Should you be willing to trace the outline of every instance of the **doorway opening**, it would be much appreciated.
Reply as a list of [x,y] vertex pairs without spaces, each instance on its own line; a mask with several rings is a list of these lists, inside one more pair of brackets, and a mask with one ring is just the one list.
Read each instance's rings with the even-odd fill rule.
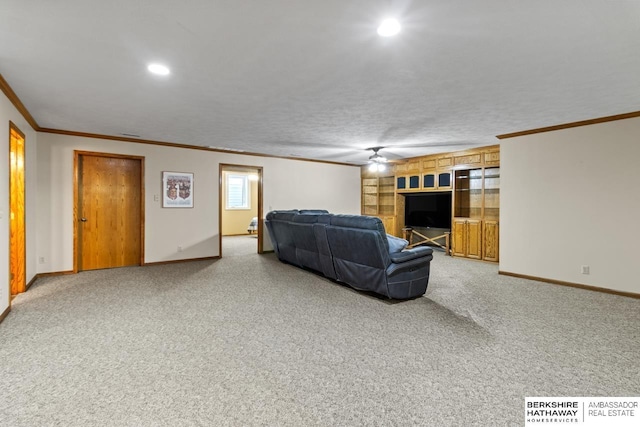
[[246,255],[252,253],[263,254],[263,213],[262,200],[263,182],[262,178],[263,168],[258,166],[227,164],[220,164],[219,173],[219,218],[220,254],[221,258],[224,252],[227,256],[238,255]]
[[26,236],[25,213],[25,136],[17,127],[14,123],[10,122],[9,125],[10,133],[9,137],[10,165],[10,248],[10,294],[13,296],[26,291]]
[[74,208],[74,272],[89,270],[139,265],[144,264],[144,157],[119,155],[115,154],[75,151]]

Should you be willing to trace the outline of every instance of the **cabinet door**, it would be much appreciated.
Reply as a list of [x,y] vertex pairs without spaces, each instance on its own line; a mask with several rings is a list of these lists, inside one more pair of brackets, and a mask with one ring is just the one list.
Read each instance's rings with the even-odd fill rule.
[[436,187],[435,173],[426,173],[424,174],[423,175],[423,189],[428,190],[435,189]]
[[446,172],[444,173],[439,173],[438,176],[438,188],[441,189],[450,189],[451,187],[451,174],[450,172]]
[[465,219],[454,219],[452,225],[453,230],[452,233],[452,255],[459,256],[466,256],[467,234],[466,230],[467,222]]
[[397,183],[396,187],[399,191],[400,190],[406,189],[406,185],[407,185],[406,181],[407,181],[406,177],[402,176],[404,177],[397,177]]
[[499,242],[499,226],[498,221],[485,221],[484,224],[483,240],[484,250],[483,249],[484,256],[484,260],[497,262],[499,259],[499,252],[498,248]]
[[482,259],[482,224],[481,220],[467,220],[467,257],[475,259]]

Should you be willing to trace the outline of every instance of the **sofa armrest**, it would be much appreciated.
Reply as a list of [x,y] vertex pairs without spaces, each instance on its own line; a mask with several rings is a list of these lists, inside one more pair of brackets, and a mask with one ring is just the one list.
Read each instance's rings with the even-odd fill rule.
[[397,264],[405,262],[430,255],[433,253],[433,249],[429,247],[415,247],[415,248],[403,250],[403,251],[395,253],[389,255],[392,262]]

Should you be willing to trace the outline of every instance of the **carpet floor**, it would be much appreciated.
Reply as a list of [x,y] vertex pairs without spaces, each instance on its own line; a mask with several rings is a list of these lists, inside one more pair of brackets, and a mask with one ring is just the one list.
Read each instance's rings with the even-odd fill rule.
[[404,302],[387,301],[337,284],[315,274],[278,261],[274,254],[256,255],[255,251],[210,261],[83,272],[75,275],[40,278],[28,291],[14,299],[11,312],[0,326],[0,426],[505,426],[523,425],[525,396],[640,396],[640,300],[497,275],[497,265],[435,254],[427,295]]

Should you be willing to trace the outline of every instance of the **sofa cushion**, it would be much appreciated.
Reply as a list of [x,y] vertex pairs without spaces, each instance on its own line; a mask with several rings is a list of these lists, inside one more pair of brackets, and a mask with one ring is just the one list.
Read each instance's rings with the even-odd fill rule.
[[326,214],[330,213],[326,210],[316,209],[304,209],[299,211],[299,213],[303,215],[311,215]]
[[389,246],[389,253],[392,254],[400,252],[406,248],[408,244],[408,241],[404,239],[400,238],[387,234],[387,238]]

